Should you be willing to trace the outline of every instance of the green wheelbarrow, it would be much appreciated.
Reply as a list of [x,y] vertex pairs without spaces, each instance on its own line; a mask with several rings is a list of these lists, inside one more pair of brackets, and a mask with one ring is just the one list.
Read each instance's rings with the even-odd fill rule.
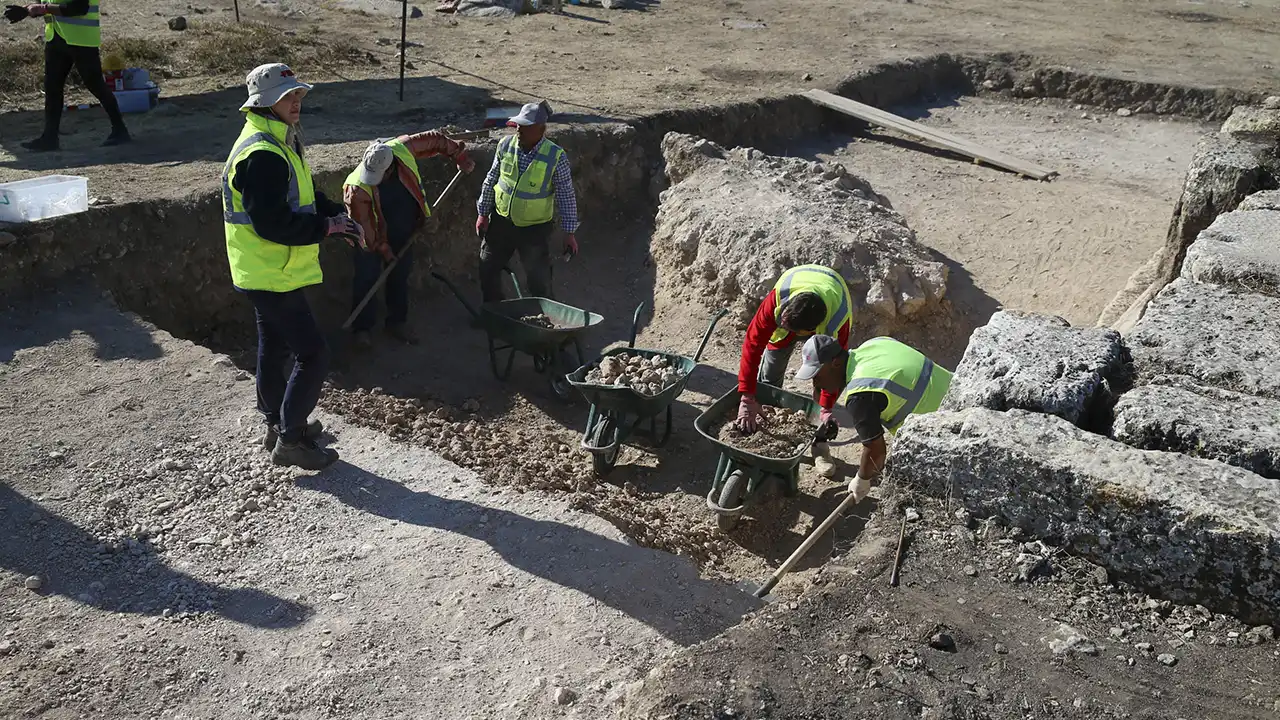
[[[735,414],[741,396],[736,388],[719,398],[695,420],[695,429],[720,451],[712,486],[706,498],[707,508],[717,515],[718,526],[723,531],[730,531],[736,526],[741,514],[759,495],[766,483],[780,481],[785,497],[793,497],[798,494],[799,466],[812,445],[813,437],[794,455],[786,458],[774,458],[758,455],[720,441],[711,428],[714,423]],[[810,422],[816,426],[822,408],[811,398],[761,383],[757,386],[756,396],[761,404],[805,412]]]
[[[560,400],[569,400],[573,389],[564,376],[572,365],[564,358],[570,346],[576,352],[578,366],[584,363],[579,337],[584,331],[603,322],[602,316],[546,298],[523,296],[513,273],[511,277],[518,298],[480,304],[478,308],[472,305],[452,282],[434,271],[432,276],[447,286],[464,306],[487,336],[490,369],[498,380],[505,381],[510,377],[516,352],[522,352],[532,357],[535,371],[545,375],[552,393]],[[556,327],[548,328],[526,322],[520,318],[544,314]]]
[[[636,307],[628,346],[612,348],[590,363],[584,364],[567,376],[568,382],[580,392],[590,405],[581,447],[593,455],[593,470],[602,477],[613,469],[619,457],[622,443],[635,431],[647,435],[657,448],[665,445],[672,431],[672,405],[685,388],[692,372],[696,368],[713,330],[727,310],[721,309],[711,319],[694,356],[690,357],[668,352],[634,347],[639,317],[645,303]],[[586,382],[587,373],[605,358],[624,352],[646,358],[661,357],[667,359],[669,365],[681,373],[681,378],[655,395],[645,395],[628,386],[606,385]],[[647,430],[638,430],[646,420],[649,426]],[[658,418],[665,414],[660,433]]]

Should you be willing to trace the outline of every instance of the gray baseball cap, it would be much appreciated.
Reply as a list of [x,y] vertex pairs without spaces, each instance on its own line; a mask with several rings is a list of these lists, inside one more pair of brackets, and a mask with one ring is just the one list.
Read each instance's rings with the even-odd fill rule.
[[384,140],[375,140],[366,149],[359,166],[358,180],[363,184],[373,186],[380,184],[388,168],[390,168],[394,160],[394,154],[390,146],[386,145]]
[[797,380],[811,380],[823,366],[841,356],[845,351],[834,337],[823,335],[814,335],[807,340],[803,346],[801,355],[802,363],[795,376]]
[[272,63],[258,66],[249,72],[246,78],[246,85],[249,96],[240,109],[245,110],[252,108],[268,108],[273,106],[289,93],[297,91],[307,92],[313,87],[298,80],[289,66],[281,63]]
[[528,126],[547,123],[549,116],[549,112],[544,103],[529,103],[522,106],[521,111],[516,116],[509,119],[508,125]]

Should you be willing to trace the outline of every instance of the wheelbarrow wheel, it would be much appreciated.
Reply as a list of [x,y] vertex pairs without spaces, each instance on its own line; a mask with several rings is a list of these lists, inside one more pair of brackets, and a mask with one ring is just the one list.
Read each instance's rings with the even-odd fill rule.
[[615,467],[620,455],[621,444],[618,440],[618,427],[614,419],[607,415],[601,415],[594,428],[590,443],[596,447],[605,447],[613,445],[612,450],[592,453],[593,469],[596,475],[601,476],[607,475]]
[[[735,470],[726,477],[718,499],[718,506],[725,509],[736,508],[741,505],[747,488],[747,480],[740,470]],[[741,516],[740,514],[717,514],[717,523],[720,530],[728,533],[736,527]]]

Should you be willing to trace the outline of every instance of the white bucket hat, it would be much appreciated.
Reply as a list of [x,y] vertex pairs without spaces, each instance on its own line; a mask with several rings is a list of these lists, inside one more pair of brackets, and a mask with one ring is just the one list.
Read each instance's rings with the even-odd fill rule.
[[240,109],[245,110],[252,108],[268,108],[273,106],[289,93],[300,90],[305,93],[311,89],[311,85],[300,82],[289,67],[281,63],[273,63],[259,66],[250,71],[245,79],[249,97]]
[[392,164],[394,160],[394,154],[391,148],[382,140],[375,140],[366,148],[358,170],[358,181],[365,185],[375,186],[381,183],[386,171]]

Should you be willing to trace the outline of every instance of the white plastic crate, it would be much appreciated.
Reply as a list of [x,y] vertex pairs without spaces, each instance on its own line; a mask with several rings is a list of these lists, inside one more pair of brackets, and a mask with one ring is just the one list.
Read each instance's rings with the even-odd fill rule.
[[49,175],[36,178],[0,184],[0,221],[17,223],[33,221],[86,211],[88,206],[87,178],[79,176]]

